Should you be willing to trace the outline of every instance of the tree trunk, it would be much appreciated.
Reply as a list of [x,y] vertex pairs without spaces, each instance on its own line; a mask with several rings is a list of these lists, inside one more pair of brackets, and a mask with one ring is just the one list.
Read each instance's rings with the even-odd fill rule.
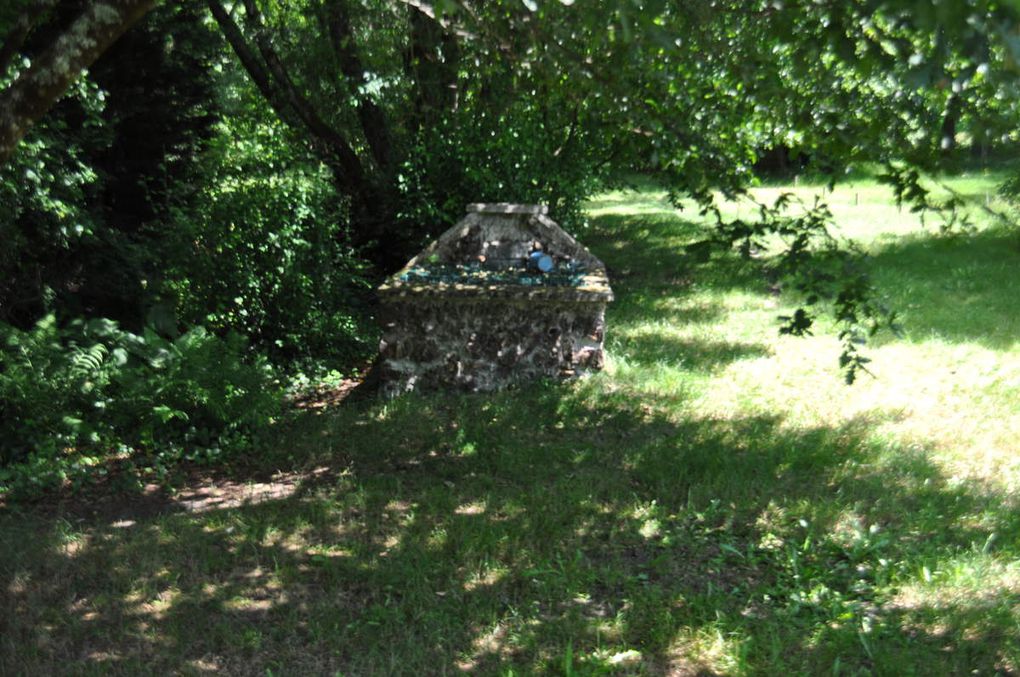
[[356,48],[355,36],[345,3],[340,0],[333,0],[330,6],[328,18],[331,41],[343,74],[350,84],[351,93],[357,98],[357,115],[373,161],[379,173],[384,176],[392,174],[396,159],[394,153],[389,123],[383,110],[367,95],[359,93],[362,87],[366,84],[365,67]]
[[956,143],[957,123],[961,113],[961,98],[954,93],[948,99],[941,127],[940,147],[943,154],[950,154],[956,149]]
[[460,58],[460,49],[455,35],[432,16],[415,6],[410,6],[410,41],[405,57],[405,70],[414,86],[413,103],[415,112],[411,125],[412,129],[416,130],[429,124],[435,117],[455,109],[458,102],[457,82]]
[[0,74],[5,73],[8,67],[21,48],[32,29],[43,15],[50,9],[56,5],[56,0],[38,0],[23,13],[17,19],[0,47]]
[[[305,134],[313,150],[331,170],[338,191],[350,199],[353,245],[364,248],[367,257],[387,272],[403,263],[404,247],[389,234],[396,220],[396,198],[392,180],[394,159],[388,126],[381,110],[362,96],[357,111],[369,149],[369,157],[361,158],[342,133],[318,113],[314,104],[301,92],[273,47],[258,8],[253,0],[244,0],[245,13],[244,24],[254,41],[254,48],[219,0],[208,0],[208,6],[226,38],[253,82],[281,120]],[[364,81],[364,69],[356,52],[350,25],[342,4],[336,3],[329,16],[330,30],[345,76],[352,81],[352,92]]]

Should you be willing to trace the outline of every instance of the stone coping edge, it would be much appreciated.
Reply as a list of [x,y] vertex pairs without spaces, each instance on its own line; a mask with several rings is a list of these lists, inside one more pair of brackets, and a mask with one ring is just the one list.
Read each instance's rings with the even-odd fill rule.
[[437,289],[425,287],[397,288],[378,289],[379,300],[385,303],[390,302],[417,300],[428,300],[436,303],[469,301],[498,303],[527,302],[546,302],[556,304],[591,303],[609,303],[615,299],[612,290],[558,289],[537,289],[531,288],[494,290],[482,288]]
[[466,212],[493,214],[524,214],[545,215],[550,211],[547,205],[535,205],[508,203],[474,203],[467,205]]

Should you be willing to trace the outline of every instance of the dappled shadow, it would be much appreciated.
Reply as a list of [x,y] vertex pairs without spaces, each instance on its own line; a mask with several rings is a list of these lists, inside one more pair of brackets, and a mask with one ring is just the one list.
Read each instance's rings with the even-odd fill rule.
[[[919,667],[993,670],[1001,658],[993,634],[1002,623],[982,624],[969,604],[949,602],[938,611],[938,629],[923,621],[924,611],[880,603],[861,590],[881,575],[879,559],[918,571],[929,559],[986,542],[990,529],[1006,544],[1020,536],[1020,514],[998,496],[946,479],[921,447],[888,457],[867,435],[885,416],[879,411],[831,428],[797,429],[770,415],[717,420],[672,415],[682,399],[549,385],[491,396],[442,396],[350,405],[329,418],[329,437],[345,440],[340,449],[309,449],[309,462],[328,462],[344,471],[286,498],[207,512],[145,519],[127,528],[82,528],[60,521],[3,518],[0,605],[9,611],[0,622],[0,672],[63,673],[72,657],[89,671],[217,671],[231,674],[304,673],[404,674],[560,670],[567,650],[591,668],[602,645],[640,649],[643,669],[654,672],[713,670],[695,663],[676,642],[679,632],[706,629],[749,637],[789,629],[749,646],[748,665],[767,665],[768,641],[781,643],[786,660],[813,672],[838,656],[846,667],[872,668],[884,652],[906,652]],[[822,585],[834,595],[863,600],[843,623],[819,625],[834,641],[820,644],[806,635],[833,602],[807,594]],[[891,538],[862,547],[835,538],[848,513]],[[857,636],[863,617],[880,625],[867,652]],[[997,596],[988,603],[1005,614],[1014,598]],[[805,549],[805,534],[813,534],[818,545]]]
[[[704,239],[708,233],[705,225],[687,220],[673,211],[658,211],[637,216],[630,214],[607,214],[595,218],[593,230],[585,235],[586,241],[606,264],[616,300],[610,307],[608,316],[610,335],[614,326],[626,326],[634,323],[652,321],[680,326],[715,323],[728,312],[720,298],[726,292],[737,290],[754,295],[771,296],[773,292],[759,260],[744,260],[735,256],[716,256],[706,262],[698,262],[686,254],[685,245]],[[706,290],[714,292],[707,296],[701,293]]]
[[761,344],[720,340],[685,338],[653,334],[644,334],[615,340],[612,344],[613,353],[633,363],[642,365],[663,364],[698,371],[707,372],[740,360],[765,356],[770,353],[765,346]]
[[[947,475],[922,441],[900,448],[874,431],[899,415],[875,410],[829,426],[805,427],[771,415],[700,416],[684,393],[652,394],[603,377],[564,385],[538,384],[492,395],[410,396],[386,403],[371,396],[370,381],[336,407],[314,407],[279,431],[278,452],[261,460],[288,470],[286,492],[236,481],[236,494],[258,496],[259,502],[233,502],[197,486],[201,514],[146,514],[114,524],[67,515],[0,515],[0,673],[426,674],[595,673],[695,674],[801,672],[924,674],[1016,672],[1020,648],[1007,629],[1017,627],[1019,583],[1008,581],[979,595],[939,598],[939,562],[1001,545],[1008,561],[1020,539],[1020,514],[1011,498]],[[755,264],[720,258],[693,272],[681,246],[698,228],[669,214],[600,218],[588,241],[615,273],[611,322],[711,323],[726,314],[720,301],[692,301],[692,288],[770,293]],[[764,347],[747,343],[673,338],[651,331],[614,340],[613,350],[640,365],[667,363],[705,371],[766,353]],[[917,286],[943,280],[915,264],[929,255],[920,241],[878,253],[879,271],[899,270]],[[732,643],[735,664],[714,659],[710,642]],[[892,579],[916,582],[921,593],[888,595]],[[905,301],[917,292],[903,285]]]
[[889,296],[889,305],[900,313],[902,326],[911,339],[941,338],[946,340],[975,342],[993,349],[1009,348],[1020,341],[1020,256],[1020,232],[999,227],[977,233],[948,237],[927,233],[900,238],[877,249],[871,263],[879,290]]
[[[1003,225],[980,231],[950,236],[928,231],[909,236],[894,236],[873,246],[869,267],[886,305],[896,313],[908,337],[913,340],[938,339],[973,342],[998,350],[1014,347],[1020,339],[1020,275],[1020,233]],[[697,263],[685,255],[684,245],[704,238],[711,229],[670,209],[664,201],[660,207],[650,200],[645,211],[615,213],[610,211],[595,218],[593,231],[585,239],[607,264],[618,302],[610,308],[611,320],[623,324],[653,319],[678,325],[715,322],[727,312],[720,303],[702,300],[696,305],[687,302],[707,288],[717,295],[735,290],[765,296],[775,293],[759,261],[719,255],[706,263]],[[599,207],[612,207],[612,202],[599,202]],[[627,199],[620,199],[619,206],[629,205]]]
[[712,232],[705,224],[685,219],[682,214],[671,211],[658,211],[639,215],[619,214],[604,215],[593,219],[593,230],[585,234],[585,241],[599,256],[607,266],[614,286],[618,282],[631,287],[648,287],[654,289],[673,286],[707,285],[719,290],[738,289],[751,289],[765,293],[768,286],[757,262],[726,256],[714,257],[706,263],[696,262],[687,255],[685,245],[705,239]]
[[887,667],[896,665],[896,674],[984,674],[1007,675],[1017,674],[1015,630],[1020,602],[1020,593],[1013,590],[994,593],[989,597],[976,596],[958,599],[947,605],[925,603],[907,607],[894,603],[876,609],[868,616],[866,625],[851,623],[833,624],[822,631],[817,639],[817,646],[808,654],[815,665],[828,666],[840,664],[847,672],[891,672]]
[[[627,329],[642,323],[670,326],[682,330],[693,325],[709,325],[723,319],[728,312],[721,299],[724,293],[737,289],[751,294],[770,295],[771,291],[759,262],[742,260],[735,256],[718,256],[707,262],[696,262],[686,254],[685,245],[706,238],[706,226],[683,218],[664,202],[657,204],[653,200],[644,213],[606,213],[595,218],[593,232],[587,234],[587,241],[606,263],[617,301],[610,306],[607,317],[609,328],[607,347],[613,354],[639,365],[661,364],[706,372],[742,359],[767,355],[767,349],[761,344],[676,336],[660,331],[617,332],[613,329]],[[612,203],[602,200],[598,205],[603,208]],[[706,288],[714,294],[704,295]]]

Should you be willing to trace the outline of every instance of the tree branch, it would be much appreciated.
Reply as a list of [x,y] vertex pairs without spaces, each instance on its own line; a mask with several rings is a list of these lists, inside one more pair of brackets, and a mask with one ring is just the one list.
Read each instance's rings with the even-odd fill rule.
[[282,120],[292,126],[303,127],[310,135],[314,145],[319,151],[328,155],[329,164],[340,172],[338,179],[348,190],[363,191],[364,172],[358,157],[349,144],[316,113],[309,102],[299,93],[265,38],[257,8],[247,6],[252,3],[246,2],[247,19],[256,35],[256,42],[265,63],[258,59],[234,20],[218,0],[208,0],[208,5],[228,42],[256,86]]
[[0,93],[0,164],[4,164],[14,152],[17,145],[31,127],[66,91],[69,86],[111,45],[132,25],[156,5],[157,0],[106,0],[93,2],[34,62],[29,69],[20,75],[7,89]]
[[218,0],[208,0],[207,4],[221,31],[256,87],[280,118],[285,122],[292,124],[292,112],[286,108],[286,104],[278,95],[263,65],[249,47],[246,40],[234,20]]
[[20,15],[0,47],[0,75],[5,73],[13,59],[18,53],[31,30],[45,13],[56,4],[56,0],[38,0]]
[[412,119],[411,129],[416,130],[427,124],[431,116],[437,112],[448,112],[456,109],[458,102],[458,71],[460,58],[459,47],[454,33],[443,23],[436,20],[433,15],[412,4],[409,8],[410,32],[409,46],[405,58],[405,69],[409,78],[413,81],[415,114]]

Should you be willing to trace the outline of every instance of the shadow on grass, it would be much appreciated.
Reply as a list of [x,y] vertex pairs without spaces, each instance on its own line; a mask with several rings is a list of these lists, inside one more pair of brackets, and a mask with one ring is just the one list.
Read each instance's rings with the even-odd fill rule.
[[970,235],[948,237],[926,234],[902,238],[878,250],[871,261],[876,282],[882,292],[888,295],[890,305],[901,313],[901,321],[908,336],[916,340],[932,337],[955,341],[975,342],[993,349],[1007,349],[1020,342],[1020,233],[1002,228],[996,228]]
[[687,220],[672,212],[656,212],[641,215],[613,214],[600,216],[593,220],[593,231],[586,236],[586,242],[609,267],[612,280],[637,289],[657,289],[675,286],[685,287],[693,283],[722,291],[733,289],[749,289],[766,291],[767,286],[759,268],[754,262],[746,262],[733,257],[714,257],[709,263],[697,264],[686,255],[685,246],[705,238],[710,232],[705,225]]
[[[594,230],[589,234],[588,243],[606,264],[617,301],[608,308],[610,328],[651,320],[681,326],[695,324],[709,324],[720,319],[727,311],[718,297],[729,291],[738,290],[753,294],[769,295],[769,286],[758,262],[742,260],[736,257],[715,257],[707,263],[697,263],[686,254],[685,245],[705,238],[707,233],[704,226],[680,218],[671,212],[642,215],[603,215],[594,220]],[[700,293],[710,289],[717,298],[705,297]]]
[[[977,343],[996,350],[1010,349],[1020,341],[1020,275],[1020,232],[1000,226],[968,235],[948,236],[924,232],[897,239],[876,249],[870,263],[875,282],[890,308],[896,311],[908,336],[916,341],[930,338]],[[610,320],[621,325],[652,319],[679,325],[716,322],[726,311],[719,303],[693,302],[695,293],[709,288],[715,295],[735,290],[753,294],[770,294],[769,285],[757,261],[742,261],[734,257],[716,257],[706,264],[696,264],[685,256],[684,245],[706,237],[706,227],[671,211],[643,213],[611,213],[596,217],[590,243],[608,265],[618,301],[610,310]]]
[[630,362],[641,365],[665,364],[701,372],[707,372],[743,359],[769,355],[767,348],[761,344],[703,339],[682,339],[671,336],[655,335],[639,335],[615,340],[611,345],[614,354],[622,356]]
[[350,405],[328,419],[297,423],[288,437],[304,440],[301,457],[341,469],[331,484],[316,483],[286,499],[199,515],[169,515],[124,528],[79,529],[72,524],[8,517],[1,522],[0,601],[0,672],[36,674],[74,672],[165,672],[407,674],[598,671],[612,653],[637,648],[648,674],[720,671],[701,642],[724,637],[740,663],[724,671],[880,670],[934,674],[997,669],[1015,653],[1015,594],[990,592],[987,600],[949,600],[938,609],[883,600],[882,581],[985,543],[992,529],[1006,545],[1020,537],[1020,515],[999,498],[947,480],[920,449],[889,450],[869,441],[868,431],[884,417],[879,412],[834,428],[792,429],[769,415],[720,420],[674,417],[678,398],[655,400],[593,385],[545,386],[492,396],[438,397]]
[[[693,325],[708,325],[721,319],[727,312],[720,297],[722,293],[738,289],[754,294],[768,294],[768,286],[758,264],[733,257],[716,257],[706,263],[696,264],[686,255],[684,245],[706,237],[704,226],[680,218],[674,213],[666,211],[646,214],[607,214],[595,219],[590,243],[607,264],[616,297],[608,312],[609,334],[607,349],[639,365],[665,364],[705,372],[741,359],[767,355],[767,347],[759,344],[676,337],[657,333],[621,336],[612,329],[649,321],[681,328]],[[701,294],[707,289],[712,290],[712,295]]]

